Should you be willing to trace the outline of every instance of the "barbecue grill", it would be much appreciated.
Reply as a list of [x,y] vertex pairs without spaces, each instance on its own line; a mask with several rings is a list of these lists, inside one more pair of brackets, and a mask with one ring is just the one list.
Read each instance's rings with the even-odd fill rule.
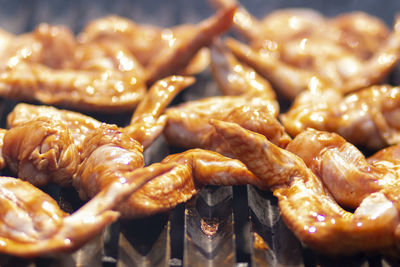
[[[252,186],[220,187],[208,186],[187,203],[178,206],[170,212],[135,220],[121,220],[111,225],[100,235],[74,253],[28,260],[4,255],[0,257],[0,266],[46,266],[50,267],[97,266],[116,266],[120,267],[137,266],[294,266],[395,266],[400,264],[376,254],[337,258],[330,258],[316,253],[302,245],[286,226],[279,214],[277,203],[271,192],[264,192]],[[0,26],[10,32],[20,33],[32,30],[39,22],[67,25],[77,32],[90,20],[109,14],[115,14],[128,17],[142,23],[150,23],[162,26],[170,26],[184,22],[197,22],[213,13],[206,1],[159,1],[155,0],[135,1],[124,0],[118,1],[53,1],[47,0],[31,1],[27,0],[17,1],[10,0],[2,2]],[[311,7],[321,11],[328,16],[355,10],[362,10],[382,18],[390,26],[396,10],[400,10],[400,2],[394,0],[383,3],[376,1],[307,1],[295,0],[282,2],[277,0],[265,1],[254,0],[241,2],[256,16],[261,16],[274,9],[288,7]],[[196,84],[179,95],[174,103],[181,102],[218,94],[217,86],[210,78],[210,74],[206,71],[198,76]],[[74,189],[61,189],[56,186],[47,186],[44,190],[55,198],[64,210],[71,212],[83,205]],[[144,155],[148,163],[159,161],[167,155],[181,150],[167,145],[161,136]],[[122,126],[128,124],[131,114],[109,115],[90,113],[97,119]],[[0,126],[5,127],[6,116],[17,102],[0,99]]]

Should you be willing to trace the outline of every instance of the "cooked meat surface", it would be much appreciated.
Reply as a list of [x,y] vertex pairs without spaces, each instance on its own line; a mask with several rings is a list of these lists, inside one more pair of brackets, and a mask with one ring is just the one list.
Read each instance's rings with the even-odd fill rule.
[[[329,19],[316,11],[308,9],[283,9],[272,12],[261,20],[255,18],[242,7],[237,9],[235,16],[234,25],[241,35],[248,39],[249,46],[230,38],[227,43],[235,55],[252,67],[270,81],[281,96],[285,96],[291,99],[308,87],[310,80],[316,77],[322,80],[330,86],[344,92],[349,92],[381,82],[395,66],[399,59],[400,46],[399,21],[397,17],[391,34],[383,22],[377,18],[361,12],[356,12],[344,14]],[[237,3],[233,0],[212,0],[217,9]]]
[[[306,163],[298,156],[287,150],[281,149],[270,142],[263,136],[242,128],[237,124],[220,121],[213,121],[214,126],[219,134],[228,142],[233,153],[260,179],[273,190],[274,194],[278,199],[278,203],[282,217],[288,226],[300,240],[312,248],[325,254],[337,255],[352,254],[365,251],[381,251],[387,253],[391,250],[398,251],[397,245],[399,241],[398,228],[400,222],[398,194],[400,186],[397,179],[393,179],[397,182],[385,184],[383,176],[396,173],[396,167],[381,174],[382,184],[372,191],[373,185],[373,171],[369,174],[363,163],[357,166],[356,158],[353,162],[345,162],[339,157],[352,157],[345,152],[348,146],[332,146],[328,143],[325,147],[325,139],[321,138],[321,142],[313,142],[308,138],[307,146],[307,150],[312,152],[310,156],[302,150],[307,156]],[[324,185],[325,179],[312,172],[316,165],[326,165],[322,168],[329,169],[337,165],[339,170],[354,168],[349,173],[354,176],[347,176],[347,180],[356,180],[362,185],[371,185],[369,191],[364,187],[353,189],[368,192],[364,195],[353,213],[344,210],[334,198],[336,190],[342,190],[342,187],[333,188],[331,193]],[[340,184],[346,183],[333,175],[328,179],[337,179]],[[346,195],[347,201],[352,201],[353,195]],[[313,166],[310,170],[306,164],[311,161]],[[327,151],[331,151],[339,156],[335,158]],[[374,166],[378,168],[379,163],[375,161]],[[315,150],[318,157],[312,157]],[[320,146],[324,146],[325,150],[320,150]],[[319,135],[317,131],[310,132]],[[385,168],[380,168],[377,174]],[[325,163],[325,156],[329,158]],[[381,163],[385,165],[385,159]],[[362,176],[363,171],[366,175]]]
[[369,87],[347,95],[344,95],[340,92],[336,90],[323,88],[316,86],[299,94],[296,98],[288,112],[280,116],[282,122],[287,132],[293,136],[299,134],[308,128],[312,128],[323,131],[336,132],[353,144],[365,147],[371,150],[375,150],[380,149],[388,145],[398,144],[400,141],[400,127],[399,123],[400,105],[400,88],[387,85]]
[[275,118],[279,112],[279,105],[275,98],[275,94],[269,83],[252,69],[242,64],[224,47],[219,43],[215,43],[211,48],[211,63],[213,75],[218,83],[220,88],[224,95],[205,98],[193,101],[189,101],[175,107],[167,108],[166,113],[168,120],[164,131],[164,135],[169,144],[187,148],[199,148],[210,149],[226,155],[231,155],[225,148],[223,140],[216,135],[214,129],[209,123],[209,119],[216,119],[225,120],[238,123],[247,128],[265,135],[270,138],[274,138],[274,142],[281,146],[285,146],[290,139],[285,132],[282,126]]
[[49,255],[60,252],[70,252],[77,249],[97,235],[108,225],[113,222],[119,217],[119,213],[111,210],[123,201],[144,184],[154,177],[174,168],[173,164],[160,166],[139,169],[124,181],[117,181],[110,184],[77,211],[70,215],[62,211],[53,198],[27,182],[9,177],[0,177],[0,201],[1,205],[0,222],[0,252],[16,256],[29,258],[39,256]]

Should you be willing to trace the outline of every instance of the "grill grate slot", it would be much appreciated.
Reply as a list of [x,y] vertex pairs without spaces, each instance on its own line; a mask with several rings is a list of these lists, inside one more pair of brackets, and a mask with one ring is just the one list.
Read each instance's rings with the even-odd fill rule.
[[233,201],[234,223],[234,228],[236,240],[236,256],[237,263],[243,266],[249,266],[251,259],[252,238],[251,233],[251,227],[247,197],[247,190],[246,186],[233,186]]
[[235,252],[235,244],[233,226],[232,203],[232,191],[231,187],[206,187],[194,198],[186,204],[185,215],[185,230],[184,253],[184,266],[235,266],[236,259]]
[[[258,190],[258,189],[252,186],[248,186],[248,201],[252,225],[252,233],[256,232],[265,242],[269,249],[258,249],[253,246],[252,261],[256,266],[263,266],[266,262],[271,266],[287,265],[294,266],[303,266],[303,261],[301,253],[301,246],[299,242],[286,226],[282,220],[277,205],[277,201],[275,197],[273,197],[271,192]],[[254,233],[253,235],[253,242],[254,240]]]
[[121,232],[119,238],[119,258],[117,266],[119,267],[138,266],[167,266],[169,263],[170,252],[169,239],[169,229],[168,214],[160,214],[152,217],[136,220],[121,221]]

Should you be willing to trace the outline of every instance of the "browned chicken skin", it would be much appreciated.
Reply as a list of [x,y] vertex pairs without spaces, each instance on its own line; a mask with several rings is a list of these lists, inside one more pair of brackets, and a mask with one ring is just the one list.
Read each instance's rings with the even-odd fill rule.
[[394,157],[399,149],[398,145],[387,148],[381,151],[377,154],[367,159],[356,147],[336,134],[309,129],[300,134],[288,145],[286,149],[291,152],[302,158],[306,165],[320,178],[339,204],[349,208],[357,208],[364,199],[374,192],[383,191],[400,186],[399,159]]
[[226,155],[231,155],[225,148],[224,142],[216,135],[214,130],[208,122],[210,118],[229,121],[238,123],[247,128],[265,135],[271,138],[275,138],[273,141],[277,144],[284,147],[290,140],[280,123],[275,118],[279,112],[279,107],[275,98],[275,94],[267,81],[254,72],[255,71],[239,62],[219,43],[215,43],[211,48],[211,63],[213,74],[221,89],[225,96],[219,96],[204,98],[199,100],[187,102],[167,109],[166,114],[168,118],[167,124],[164,130],[164,135],[168,143],[172,145],[188,148],[201,148],[213,150]]
[[[80,156],[80,161],[73,176],[73,183],[82,198],[89,198],[93,196],[110,181],[117,180],[138,168],[143,167],[144,163],[141,146],[134,140],[129,137],[137,123],[149,121],[153,121],[160,116],[163,109],[171,99],[170,94],[179,90],[175,88],[185,86],[193,82],[193,79],[182,79],[175,80],[166,79],[153,87],[148,94],[153,96],[145,99],[134,113],[131,125],[123,129],[113,126],[101,123],[89,117],[73,112],[59,110],[49,107],[18,104],[8,118],[8,123],[11,128],[10,132],[37,122],[37,117],[45,116],[52,117],[51,122],[64,124],[70,131]],[[123,204],[118,206],[124,217],[141,217],[168,210],[192,197],[204,184],[244,184],[248,183],[257,184],[255,177],[239,161],[228,158],[214,152],[202,150],[190,150],[180,154],[167,157],[161,164],[176,162],[177,167],[161,176],[138,191]],[[276,121],[272,115],[262,117],[263,106],[259,105],[260,114],[250,112],[246,107],[232,111],[230,115],[237,121],[241,119],[244,124],[250,124],[270,132],[270,137],[276,136],[278,141],[284,130],[270,126],[269,119]],[[259,116],[257,123],[249,120],[254,116]],[[166,84],[162,88],[160,84]]]
[[[140,142],[145,148],[151,144],[159,135],[162,131],[166,122],[166,117],[162,114],[164,110],[177,94],[195,82],[194,77],[174,76],[170,76],[155,83],[150,89],[137,108],[132,116],[130,125],[126,126],[123,131],[134,139]],[[101,122],[96,120],[91,117],[76,112],[65,110],[60,110],[56,108],[47,106],[37,106],[20,103],[14,109],[7,117],[7,128],[13,128],[38,117],[46,117],[53,120],[57,120],[68,128],[76,145],[80,148],[86,136],[90,134],[100,127]]]
[[113,222],[119,217],[119,213],[111,210],[123,201],[144,184],[154,177],[174,168],[174,164],[165,164],[161,166],[157,165],[136,170],[129,175],[125,176],[126,180],[115,181],[107,186],[92,199],[73,214],[69,215],[60,209],[55,200],[29,183],[21,180],[9,177],[0,177],[0,201],[1,205],[0,222],[0,252],[21,257],[34,257],[42,255],[48,256],[55,253],[74,251],[98,234],[109,224]]
[[202,48],[210,44],[212,40],[227,30],[231,27],[233,16],[236,8],[234,5],[221,10],[216,14],[196,25],[182,25],[174,27],[170,29],[161,29],[153,26],[145,25],[138,25],[131,21],[121,18],[113,16],[94,21],[82,32],[80,38],[83,42],[103,40],[112,40],[121,43],[135,55],[146,69],[146,78],[148,85],[171,74],[192,74],[201,70],[208,65],[204,49],[202,53],[198,53]]
[[[143,146],[136,139],[148,145],[157,137],[162,130],[165,122],[165,117],[161,115],[164,109],[176,94],[195,80],[191,77],[173,76],[164,79],[153,85],[149,92],[132,117],[132,124],[124,128],[99,122],[94,119],[79,113],[49,107],[18,104],[8,118],[8,123],[11,128],[4,136],[3,156],[10,169],[18,174],[21,179],[25,179],[36,185],[44,185],[50,182],[55,182],[61,185],[68,185],[73,184],[82,199],[92,198],[110,183],[124,179],[137,169],[144,167]],[[121,210],[130,210],[122,207]],[[33,133],[27,136],[27,132]]]
[[[174,168],[164,173],[152,182],[148,182],[143,188],[139,190],[123,203],[117,206],[123,217],[142,217],[169,210],[178,204],[187,201],[204,185],[208,184],[223,185],[257,183],[253,174],[239,161],[225,157],[215,152],[197,149],[186,151],[180,154],[167,156],[159,165],[162,170],[167,165],[175,164]],[[123,181],[133,172],[144,167],[144,159],[142,153],[142,147],[138,142],[127,135],[124,130],[114,125],[100,124],[98,128],[90,131],[79,145],[79,149],[75,149],[75,157],[81,160],[75,161],[65,161],[70,163],[70,177],[61,182],[71,181],[83,200],[94,196],[109,184],[115,181]],[[9,165],[17,165],[16,169],[21,174],[27,167],[33,165],[29,160],[35,157],[48,159],[48,158],[36,156],[36,149],[29,155],[25,149],[14,151],[8,148],[17,142],[29,141],[23,138],[26,134],[27,129],[34,132],[42,131],[59,127],[65,130],[66,126],[60,121],[43,117],[34,118],[23,124],[18,117],[19,112],[14,112],[12,117],[22,123],[12,128],[5,134],[15,138],[15,142],[11,141],[4,151],[5,158]],[[44,184],[50,181],[51,177],[47,171],[51,165],[47,164],[35,165],[36,170],[29,169],[31,174],[36,172],[38,177],[46,179]],[[55,147],[43,143],[44,138],[36,138],[40,143],[35,143],[31,140],[30,147],[49,147],[53,149],[69,147],[63,144],[55,145]],[[66,172],[61,168],[55,168],[55,174]],[[35,106],[29,106],[25,104],[22,108],[35,110]],[[23,178],[33,182],[37,182],[26,174]],[[78,146],[70,140],[68,143],[70,147]],[[52,113],[60,113],[64,112],[53,108]],[[21,155],[25,155],[24,162],[19,162]],[[39,123],[47,124],[49,126],[45,127]],[[51,153],[59,156],[62,153]],[[48,169],[42,170],[43,165]],[[20,111],[19,105],[15,108]],[[61,161],[54,159],[55,163]],[[61,175],[53,175],[57,177]]]
[[[242,7],[237,10],[234,19],[234,26],[242,35],[248,39],[250,47],[232,39],[228,41],[228,45],[236,56],[251,66],[258,72],[268,79],[281,94],[292,99],[299,93],[307,88],[311,78],[317,77],[323,80],[330,86],[344,92],[349,92],[381,82],[395,66],[399,59],[400,41],[398,18],[396,20],[393,33],[389,33],[389,31],[383,22],[376,18],[361,12],[356,12],[345,14],[332,18],[326,18],[316,11],[305,9],[284,9],[273,12],[261,20],[256,19]],[[236,0],[212,0],[211,2],[218,8],[234,4]]]
[[[199,24],[191,26],[184,25],[171,29],[160,30],[153,27],[136,25],[128,20],[116,17],[111,17],[92,22],[81,34],[79,40],[66,27],[41,24],[31,33],[15,36],[5,32],[1,33],[0,57],[3,62],[0,66],[0,96],[22,100],[36,100],[46,104],[64,106],[80,110],[86,110],[106,112],[116,112],[133,110],[145,95],[146,89],[146,83],[151,85],[160,79],[175,74],[180,74],[200,49],[210,44],[213,39],[228,29],[231,25],[235,7],[229,7]],[[198,72],[208,65],[208,60],[204,60],[205,56],[202,56],[186,69]]]
[[[398,198],[399,182],[382,184],[380,188],[365,195],[353,213],[346,211],[335,201],[318,176],[311,171],[314,167],[329,164],[344,164],[340,167],[348,169],[353,165],[340,160],[326,162],[322,159],[314,163],[312,155],[314,151],[323,153],[327,149],[340,156],[342,149],[346,149],[348,145],[342,148],[325,144],[326,138],[321,138],[320,142],[314,142],[307,137],[308,142],[304,145],[304,139],[299,141],[299,145],[307,147],[307,151],[311,151],[311,155],[300,149],[307,156],[306,163],[311,161],[314,165],[310,170],[300,157],[269,142],[265,137],[242,128],[237,124],[219,121],[212,121],[214,126],[219,134],[226,140],[234,154],[260,179],[273,190],[274,194],[278,199],[278,204],[283,218],[288,226],[300,240],[312,248],[326,254],[352,254],[364,251],[379,251],[387,252],[398,249],[399,239],[400,207]],[[356,174],[346,179],[355,179],[362,184],[368,183],[368,177],[361,177]],[[386,170],[382,175],[396,173],[396,168],[392,171]],[[343,151],[342,157],[352,157]],[[356,165],[359,158],[353,159]],[[379,163],[375,162],[373,166],[377,167]],[[315,133],[320,134],[312,130],[309,134]],[[343,188],[338,188],[331,191],[336,191]],[[361,162],[361,173],[363,167]],[[370,181],[371,186],[374,181]]]
[[380,149],[388,145],[396,144],[400,142],[400,127],[399,123],[400,105],[400,88],[387,85],[369,87],[348,95],[344,95],[335,89],[323,88],[316,83],[316,85],[298,95],[288,112],[280,116],[282,122],[286,130],[290,135],[295,136],[308,128],[338,133],[348,141],[356,145],[360,145],[372,150]]
[[167,156],[160,164],[178,163],[178,166],[171,171],[159,176],[146,184],[131,197],[125,207],[129,207],[129,211],[121,213],[127,214],[131,217],[140,217],[149,216],[161,212],[169,211],[177,205],[186,201],[193,197],[204,185],[233,185],[254,184],[258,185],[257,179],[240,161],[223,156],[215,152],[201,149],[192,149],[180,153]]
[[80,163],[78,149],[73,140],[67,127],[61,123],[42,116],[37,119],[16,127],[9,131],[4,135],[2,152],[5,162],[12,172],[17,174],[22,179],[29,179],[29,182],[37,186],[43,186],[51,182],[66,186],[71,184],[73,175],[76,171],[77,166]]
[[142,68],[131,53],[115,42],[78,43],[72,33],[64,27],[43,24],[38,26],[34,32],[19,36],[12,36],[0,52],[4,62],[0,67],[1,72],[0,83],[0,96],[22,100],[37,100],[47,104],[68,106],[78,109],[114,112],[133,109],[144,96],[146,89],[144,82],[144,74]]

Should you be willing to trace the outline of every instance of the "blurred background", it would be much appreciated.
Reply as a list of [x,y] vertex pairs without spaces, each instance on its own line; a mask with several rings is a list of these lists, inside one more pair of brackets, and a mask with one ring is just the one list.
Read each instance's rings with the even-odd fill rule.
[[[161,26],[170,26],[184,22],[197,22],[214,12],[206,0],[170,0],[166,1],[156,0],[119,0],[115,1],[103,0],[90,1],[70,0],[1,0],[0,4],[1,8],[0,15],[0,27],[13,33],[20,33],[32,30],[38,24],[42,22],[67,25],[78,33],[86,23],[93,19],[110,14],[115,14],[133,19],[138,22],[155,24]],[[392,0],[383,1],[369,0],[338,0],[334,1],[312,0],[247,0],[241,2],[251,13],[258,17],[262,17],[269,12],[276,9],[293,7],[312,8],[316,9],[326,15],[333,16],[345,12],[360,10],[382,18],[389,26],[393,23],[393,18],[400,8],[400,1]]]

